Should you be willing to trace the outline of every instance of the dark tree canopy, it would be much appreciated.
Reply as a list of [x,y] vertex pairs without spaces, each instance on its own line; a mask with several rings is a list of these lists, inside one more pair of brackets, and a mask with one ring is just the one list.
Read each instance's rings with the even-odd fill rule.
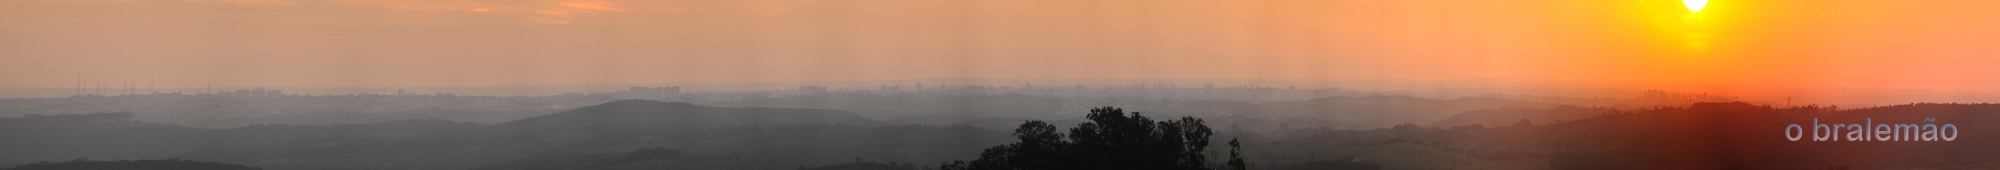
[[[1184,117],[1177,120],[1155,121],[1136,112],[1128,116],[1122,109],[1105,107],[1093,109],[1086,117],[1089,121],[1070,129],[1067,135],[1056,132],[1056,127],[1041,121],[1027,121],[1014,132],[1021,142],[993,147],[983,151],[977,160],[952,162],[941,166],[942,170],[1002,170],[1121,169],[1186,170],[1201,170],[1212,169],[1209,158],[1203,154],[1209,143],[1209,136],[1214,133],[1198,118]],[[1231,162],[1240,162],[1240,158],[1232,158]],[[1240,169],[1236,165],[1230,169]]]

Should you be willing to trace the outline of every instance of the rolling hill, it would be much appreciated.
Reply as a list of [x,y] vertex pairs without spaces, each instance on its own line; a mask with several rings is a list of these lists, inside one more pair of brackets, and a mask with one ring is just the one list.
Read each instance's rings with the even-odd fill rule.
[[620,100],[594,106],[585,107],[567,111],[502,123],[497,125],[510,130],[521,130],[594,131],[599,132],[606,131],[663,128],[707,129],[744,126],[771,126],[816,124],[870,126],[878,126],[884,123],[865,118],[848,111],[817,109],[727,107],[708,107],[679,102],[664,102],[648,100]]

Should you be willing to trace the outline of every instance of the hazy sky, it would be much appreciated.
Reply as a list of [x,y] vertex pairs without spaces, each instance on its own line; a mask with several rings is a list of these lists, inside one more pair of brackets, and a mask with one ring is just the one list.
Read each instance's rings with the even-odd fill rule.
[[934,77],[1071,78],[1415,79],[1422,80],[1489,78],[1608,83],[1713,83],[1754,86],[2000,90],[2000,5],[1988,0],[1715,0],[1698,16],[1672,0],[809,0],[49,0],[0,0],[0,87],[70,87],[78,75],[99,83],[157,78],[161,87],[197,87],[209,84],[243,86],[439,86],[514,84],[886,80]]

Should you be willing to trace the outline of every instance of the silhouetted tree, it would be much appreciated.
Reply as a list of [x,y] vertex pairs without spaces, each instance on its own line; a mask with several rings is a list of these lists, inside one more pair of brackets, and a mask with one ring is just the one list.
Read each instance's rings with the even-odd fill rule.
[[1230,153],[1230,158],[1227,163],[1230,170],[1247,170],[1247,163],[1241,158],[1240,153],[1240,143],[1237,139],[1232,139],[1229,143],[1231,148]]
[[1207,158],[1203,153],[1213,132],[1199,118],[1185,117],[1177,120],[1155,121],[1136,112],[1128,116],[1122,109],[1105,107],[1093,109],[1086,117],[1089,121],[1069,130],[1068,136],[1055,132],[1055,126],[1039,121],[1028,121],[1016,129],[1015,135],[1021,142],[992,147],[982,152],[979,159],[970,161],[955,161],[941,166],[942,170],[1004,170],[1025,169],[1048,170],[1073,169],[1139,169],[1162,170],[1200,170],[1209,169]]

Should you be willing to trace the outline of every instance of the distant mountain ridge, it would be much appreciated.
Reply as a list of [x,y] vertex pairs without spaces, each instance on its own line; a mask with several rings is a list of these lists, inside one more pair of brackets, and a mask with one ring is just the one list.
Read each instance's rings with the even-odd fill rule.
[[1549,108],[1526,108],[1522,107],[1473,110],[1460,113],[1448,118],[1430,124],[1429,126],[1444,127],[1455,127],[1471,125],[1480,125],[1488,127],[1509,126],[1524,120],[1528,120],[1533,124],[1547,124],[1567,120],[1572,121],[1609,113],[1615,113],[1617,109],[1592,107],[1582,107],[1571,105],[1563,105]]
[[686,128],[703,129],[744,126],[771,126],[816,124],[870,126],[880,126],[884,123],[862,117],[851,111],[816,109],[711,107],[699,106],[682,102],[665,102],[649,100],[619,100],[598,105],[579,108],[567,111],[506,122],[495,126],[517,130],[551,130],[584,131],[623,130],[659,128]]
[[1467,111],[1495,108],[1546,108],[1556,106],[1556,104],[1488,97],[1467,97],[1452,99],[1439,99],[1404,96],[1363,96],[1359,97],[1330,97],[1301,101],[1278,102],[1259,104],[1260,109],[1264,114],[1279,115],[1297,115],[1325,120],[1325,126],[1342,129],[1364,129],[1390,127],[1398,124],[1411,123],[1430,123],[1440,121]]
[[[788,168],[800,165],[824,165],[842,158],[853,157],[918,162],[963,159],[982,147],[1012,140],[1005,132],[965,126],[926,126],[888,125],[861,117],[852,112],[835,110],[746,107],[706,107],[687,103],[644,100],[622,100],[492,125],[438,120],[411,120],[343,125],[298,125],[270,124],[225,128],[200,128],[132,120],[130,113],[108,113],[0,118],[0,161],[0,167],[79,158],[115,160],[178,157],[193,160],[237,163],[274,169],[462,169],[515,162],[536,163],[545,159],[617,153],[645,147],[675,149],[695,156],[667,160],[630,162],[648,167],[665,164],[683,168],[744,167]],[[599,163],[603,161],[585,159],[584,163]]]

